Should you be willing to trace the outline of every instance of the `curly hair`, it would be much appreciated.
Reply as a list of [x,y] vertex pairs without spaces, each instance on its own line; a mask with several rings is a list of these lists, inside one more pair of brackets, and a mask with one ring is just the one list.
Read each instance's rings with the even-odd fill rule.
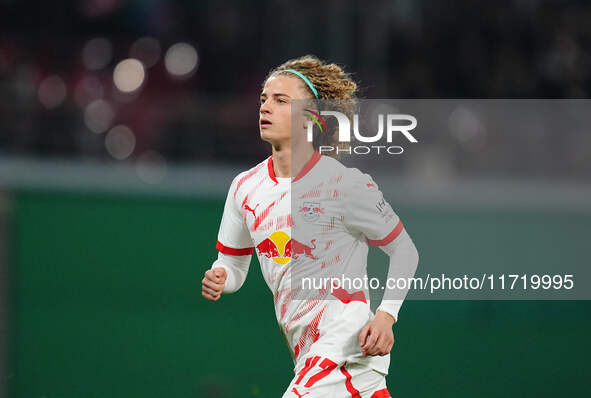
[[[270,71],[264,81],[263,86],[268,79],[279,75],[294,76],[291,72],[285,71],[288,69],[293,69],[303,74],[312,84],[316,89],[318,93],[318,98],[322,104],[329,103],[331,108],[342,112],[350,116],[353,114],[356,103],[357,85],[349,73],[345,72],[339,65],[332,63],[328,63],[320,59],[313,55],[306,55],[301,57],[289,60]],[[342,148],[349,146],[345,143],[340,143],[335,133],[337,128],[336,124],[331,120],[326,134],[321,134],[316,130],[314,134],[313,145],[316,150],[322,145],[327,145]],[[313,99],[314,94],[305,82],[301,82]],[[330,155],[335,156],[337,151],[332,151]]]

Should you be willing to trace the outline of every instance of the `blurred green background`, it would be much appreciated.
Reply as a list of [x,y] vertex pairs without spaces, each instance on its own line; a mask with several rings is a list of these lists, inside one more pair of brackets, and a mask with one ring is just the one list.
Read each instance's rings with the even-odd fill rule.
[[[12,194],[9,219],[10,331],[7,371],[9,397],[280,397],[293,375],[291,359],[275,321],[272,297],[261,276],[258,262],[254,256],[247,282],[240,291],[212,304],[201,298],[200,283],[203,273],[216,257],[215,244],[224,201],[122,195],[19,190]],[[591,391],[589,372],[591,309],[590,302],[526,301],[407,301],[401,310],[388,380],[391,396],[491,397],[508,396],[588,396]],[[481,261],[493,268],[496,261],[580,261],[587,252],[591,216],[565,211],[524,211],[395,206],[420,251],[421,263],[438,261],[443,269],[451,261]]]

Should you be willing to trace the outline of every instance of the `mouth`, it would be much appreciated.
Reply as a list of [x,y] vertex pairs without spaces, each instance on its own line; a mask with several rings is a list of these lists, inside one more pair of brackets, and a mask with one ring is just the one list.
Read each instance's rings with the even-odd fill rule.
[[269,120],[265,119],[260,119],[260,127],[264,129],[270,127],[272,123]]

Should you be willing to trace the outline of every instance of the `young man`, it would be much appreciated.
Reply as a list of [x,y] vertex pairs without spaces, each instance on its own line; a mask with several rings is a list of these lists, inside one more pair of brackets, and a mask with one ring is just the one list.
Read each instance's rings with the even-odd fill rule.
[[383,300],[374,315],[370,308],[367,289],[355,291],[347,288],[332,286],[317,289],[303,298],[302,276],[340,275],[345,276],[366,274],[368,243],[379,247],[390,256],[389,276],[413,276],[418,262],[417,251],[401,222],[370,177],[356,169],[347,168],[335,159],[320,154],[313,143],[292,134],[292,103],[297,100],[354,100],[356,85],[339,66],[325,63],[311,55],[286,62],[270,72],[264,84],[260,106],[260,137],[272,145],[272,155],[251,169],[239,174],[232,182],[225,205],[217,242],[218,258],[205,274],[202,283],[202,296],[215,302],[224,293],[236,292],[245,281],[252,253],[256,250],[263,275],[273,294],[277,319],[294,359],[294,377],[284,394],[284,398],[350,397],[373,398],[390,397],[385,380],[389,365],[389,354],[394,343],[392,327],[396,321],[403,297]]

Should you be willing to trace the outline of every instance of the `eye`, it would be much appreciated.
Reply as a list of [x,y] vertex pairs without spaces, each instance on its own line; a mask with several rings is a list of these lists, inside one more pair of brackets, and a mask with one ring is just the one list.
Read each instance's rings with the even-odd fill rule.
[[287,103],[287,101],[283,99],[279,98],[278,101],[280,103]]

